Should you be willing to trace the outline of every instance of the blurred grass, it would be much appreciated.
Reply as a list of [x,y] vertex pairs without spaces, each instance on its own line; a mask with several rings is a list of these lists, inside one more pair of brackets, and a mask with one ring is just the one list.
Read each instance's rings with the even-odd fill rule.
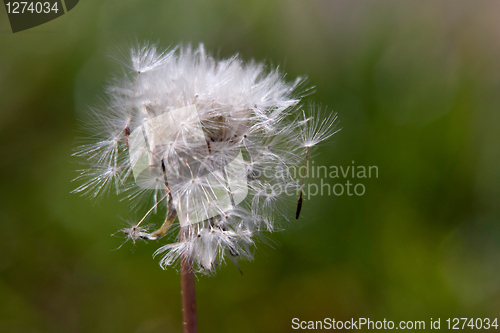
[[[123,240],[108,235],[121,228],[129,209],[112,194],[97,203],[70,194],[78,166],[70,156],[78,128],[78,118],[84,115],[117,67],[106,54],[137,40],[159,41],[161,46],[204,42],[209,49],[223,57],[239,52],[244,59],[268,60],[288,73],[290,79],[305,73],[317,92],[308,98],[338,113],[342,129],[315,159],[315,165],[377,165],[380,178],[350,180],[366,185],[365,196],[319,196],[305,202],[301,220],[284,224],[286,231],[271,235],[269,245],[258,243],[255,262],[242,263],[243,277],[230,263],[214,277],[200,277],[197,284],[200,330],[204,332],[291,332],[291,318],[306,320],[369,318],[376,320],[423,320],[452,317],[494,317],[499,314],[500,197],[499,66],[500,44],[497,15],[500,5],[494,1],[387,1],[371,2],[331,1],[168,1],[87,1],[55,21],[12,35],[5,12],[0,15],[0,147],[3,154],[0,165],[0,332],[179,332],[181,327],[179,276],[174,270],[161,271],[152,255],[157,243],[126,245],[114,252]],[[345,179],[328,179],[332,185]]]

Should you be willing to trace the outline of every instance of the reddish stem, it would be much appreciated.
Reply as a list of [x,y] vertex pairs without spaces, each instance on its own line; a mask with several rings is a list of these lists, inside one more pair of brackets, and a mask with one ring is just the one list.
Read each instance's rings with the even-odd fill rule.
[[[181,256],[181,288],[183,311],[183,333],[197,333],[197,322],[196,305],[195,282],[193,268],[193,264],[191,258],[187,255]],[[181,239],[183,236],[181,233]]]

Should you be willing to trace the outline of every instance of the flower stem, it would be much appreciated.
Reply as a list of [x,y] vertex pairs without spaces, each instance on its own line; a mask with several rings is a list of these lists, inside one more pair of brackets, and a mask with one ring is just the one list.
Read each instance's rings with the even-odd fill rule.
[[[183,311],[183,333],[197,333],[197,324],[196,303],[195,284],[193,268],[193,264],[191,258],[186,254],[181,257],[181,288]],[[181,239],[186,235],[181,231]]]

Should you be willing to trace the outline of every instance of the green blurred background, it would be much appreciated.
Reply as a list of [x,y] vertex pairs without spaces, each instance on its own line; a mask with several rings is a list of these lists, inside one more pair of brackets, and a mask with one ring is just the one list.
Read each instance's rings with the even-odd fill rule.
[[[305,320],[368,318],[375,320],[424,320],[453,317],[500,317],[500,130],[500,1],[399,1],[299,0],[217,1],[83,0],[70,13],[39,27],[12,34],[4,8],[0,10],[0,175],[0,332],[181,332],[180,276],[174,268],[163,272],[151,255],[158,246],[155,242],[122,245],[121,237],[110,237],[131,215],[126,204],[112,194],[96,203],[69,192],[77,185],[71,182],[80,166],[71,158],[79,122],[118,67],[106,54],[142,40],[157,42],[162,46],[204,42],[208,50],[225,58],[237,52],[245,59],[265,60],[287,72],[290,80],[304,73],[317,91],[304,101],[314,101],[338,113],[342,130],[319,153],[314,164],[345,166],[353,165],[379,166],[379,178],[347,180],[366,185],[365,196],[317,196],[304,203],[301,220],[293,220],[295,206],[290,207],[291,222],[284,224],[285,231],[270,235],[268,243],[258,243],[254,261],[241,264],[243,275],[230,263],[214,277],[199,276],[197,291],[200,332],[290,332],[293,317]],[[329,179],[331,185],[346,179]]]

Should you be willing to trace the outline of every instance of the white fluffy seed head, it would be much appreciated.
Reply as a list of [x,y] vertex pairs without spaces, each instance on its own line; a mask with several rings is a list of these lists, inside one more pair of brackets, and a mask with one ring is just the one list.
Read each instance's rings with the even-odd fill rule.
[[[300,176],[288,170],[304,164],[308,151],[335,133],[336,115],[304,111],[300,104],[301,95],[296,92],[303,79],[288,83],[277,69],[266,70],[264,64],[253,62],[245,63],[237,56],[227,59],[219,60],[206,53],[203,44],[194,50],[190,47],[178,47],[170,51],[159,51],[155,45],[145,44],[131,50],[129,63],[125,65],[131,71],[107,88],[105,105],[92,111],[86,127],[91,133],[88,143],[82,144],[73,155],[83,158],[86,167],[79,177],[87,180],[74,191],[97,196],[112,187],[132,201],[132,209],[138,209],[137,202],[149,204],[147,214],[134,226],[123,230],[124,234],[133,241],[140,239],[157,239],[167,232],[171,224],[179,224],[185,236],[159,248],[154,255],[163,254],[160,264],[164,268],[177,262],[181,256],[190,256],[198,271],[211,272],[228,257],[232,259],[252,259],[251,247],[261,231],[274,231],[280,215],[294,215],[282,210],[282,202],[293,189],[300,190]],[[139,225],[150,215],[163,211],[161,207],[166,207],[166,221],[156,233],[149,233]]]

